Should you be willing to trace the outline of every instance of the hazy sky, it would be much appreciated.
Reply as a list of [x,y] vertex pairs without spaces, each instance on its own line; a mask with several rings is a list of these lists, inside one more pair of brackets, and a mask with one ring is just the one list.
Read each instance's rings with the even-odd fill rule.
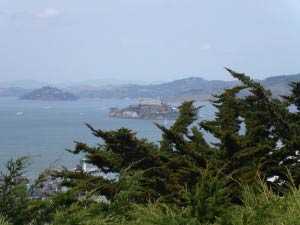
[[159,0],[0,0],[0,81],[26,79],[34,79],[46,81],[74,81],[92,79],[111,78],[125,80],[145,80],[150,81],[169,80],[193,76],[201,76],[207,79],[232,79],[222,68],[226,66],[238,71],[245,72],[255,78],[262,78],[274,75],[300,73],[300,0]]

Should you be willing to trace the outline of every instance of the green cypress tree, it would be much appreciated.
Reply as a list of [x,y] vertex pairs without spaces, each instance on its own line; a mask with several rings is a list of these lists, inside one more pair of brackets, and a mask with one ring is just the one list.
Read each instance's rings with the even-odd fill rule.
[[[294,132],[300,127],[295,124],[291,118],[290,113],[286,107],[287,103],[272,98],[270,91],[265,90],[259,83],[255,82],[245,75],[233,71],[228,69],[232,76],[238,79],[242,82],[243,86],[233,88],[226,90],[223,94],[219,95],[213,103],[218,110],[214,121],[205,121],[200,124],[202,128],[211,133],[220,141],[215,144],[216,149],[220,152],[219,157],[221,164],[223,164],[223,173],[232,176],[234,180],[238,180],[243,183],[254,183],[258,173],[265,181],[274,176],[279,176],[276,182],[270,182],[271,185],[281,189],[282,183],[287,181],[287,169],[292,170],[294,175],[296,174],[298,159],[296,148],[299,138]],[[244,97],[238,96],[238,93],[244,89],[248,90],[248,94]],[[242,121],[244,125],[244,130],[241,130]]]
[[209,160],[210,156],[214,155],[209,145],[204,138],[202,133],[197,126],[192,124],[197,120],[198,112],[201,107],[193,107],[194,101],[190,101],[188,102],[184,102],[180,107],[180,114],[175,123],[169,129],[156,123],[156,125],[163,131],[161,144],[160,151],[172,153],[173,156],[182,157],[191,162],[199,167],[206,168]]
[[28,190],[26,186],[26,181],[20,177],[24,176],[24,171],[28,164],[28,157],[22,157],[15,160],[9,160],[6,164],[7,173],[1,172],[0,174],[4,181],[0,183],[0,215],[3,215],[15,224],[28,224],[31,220],[31,214],[27,210],[30,203],[29,200],[29,196],[30,192]]
[[[94,176],[83,171],[71,171],[65,170],[61,172],[55,172],[53,176],[65,178],[63,184],[70,187],[77,191],[92,191],[98,194],[106,196],[109,200],[113,200],[118,190],[118,177],[123,170],[130,167],[131,170],[145,170],[152,166],[158,165],[159,161],[157,156],[158,154],[157,147],[155,144],[148,142],[144,139],[138,139],[132,131],[125,128],[122,128],[116,131],[107,131],[97,130],[87,124],[94,136],[101,138],[104,142],[104,144],[100,144],[95,147],[91,147],[81,142],[76,142],[75,150],[67,150],[70,152],[75,154],[84,153],[86,158],[87,162],[98,167],[103,173],[107,174],[107,176]],[[109,174],[116,174],[114,179],[108,178]]]

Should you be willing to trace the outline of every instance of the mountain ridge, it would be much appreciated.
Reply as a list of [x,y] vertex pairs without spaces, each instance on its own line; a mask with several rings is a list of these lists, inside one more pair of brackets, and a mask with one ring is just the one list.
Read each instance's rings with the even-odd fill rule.
[[[206,101],[211,98],[213,94],[221,93],[224,89],[232,87],[241,83],[237,80],[233,81],[215,80],[207,80],[201,77],[197,77],[193,76],[168,82],[164,82],[159,84],[151,84],[147,85],[131,84],[106,85],[98,86],[76,86],[64,88],[63,90],[74,94],[82,98],[138,98],[155,98],[159,97],[165,101],[171,101],[180,102],[193,99],[197,101]],[[300,81],[300,74],[295,74],[293,75],[280,75],[269,77],[265,79],[256,81],[261,83],[266,88],[271,90],[274,97],[277,97],[289,94],[289,83],[293,81]],[[0,88],[0,97],[10,97],[8,96],[18,97],[25,93],[32,91],[32,89],[17,88],[13,89]]]

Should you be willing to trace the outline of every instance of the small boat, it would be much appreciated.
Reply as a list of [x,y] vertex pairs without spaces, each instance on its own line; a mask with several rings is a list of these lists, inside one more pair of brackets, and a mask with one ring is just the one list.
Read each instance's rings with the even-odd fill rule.
[[17,112],[16,115],[19,116],[24,115],[24,113],[22,112]]

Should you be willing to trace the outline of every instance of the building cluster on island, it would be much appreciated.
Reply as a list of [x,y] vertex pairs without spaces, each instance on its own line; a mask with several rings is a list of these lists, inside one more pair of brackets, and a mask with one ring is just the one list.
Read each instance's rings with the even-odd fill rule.
[[179,111],[177,108],[165,103],[160,100],[156,100],[140,99],[138,105],[131,105],[127,107],[122,109],[116,108],[111,108],[109,114],[110,117],[126,118],[139,119],[153,120],[172,119],[176,119],[179,115]]

